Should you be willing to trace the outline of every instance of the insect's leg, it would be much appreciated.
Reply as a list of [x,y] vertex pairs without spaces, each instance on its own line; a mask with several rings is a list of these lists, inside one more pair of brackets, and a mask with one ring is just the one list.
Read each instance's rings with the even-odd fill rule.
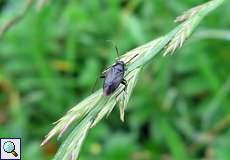
[[121,90],[117,95],[116,93],[116,100],[124,90],[125,89]]
[[127,85],[128,85],[126,80],[124,79],[123,78],[121,83],[125,86],[123,90],[127,96],[126,88],[127,90]]
[[[141,68],[141,66],[139,66],[127,72],[125,75],[126,76],[136,69]],[[125,69],[126,71],[128,70],[126,69]]]
[[[126,91],[128,84],[126,79],[125,81],[124,77],[121,82],[121,84],[122,84],[126,87],[118,93],[116,97],[116,98],[124,91],[127,97],[127,92]],[[128,79],[128,80],[132,79],[134,76],[133,76]]]
[[124,95],[122,95],[126,97],[127,95],[126,88],[127,90],[127,81],[124,79],[122,79],[121,84],[123,84],[125,86],[124,89],[122,89],[116,96],[116,100],[118,97],[118,95],[119,97],[121,93],[124,92]]
[[95,90],[95,88],[99,78],[105,78],[105,76],[106,75],[102,74],[98,77],[97,78],[91,91],[92,94]]
[[127,64],[139,55],[138,53],[136,54],[125,63],[126,64]]
[[[105,78],[105,75],[103,73],[102,76],[101,74],[99,78]],[[98,79],[98,78],[97,77],[97,79]]]
[[123,78],[121,83],[125,86],[124,91],[126,91],[127,87],[127,81],[124,79]]

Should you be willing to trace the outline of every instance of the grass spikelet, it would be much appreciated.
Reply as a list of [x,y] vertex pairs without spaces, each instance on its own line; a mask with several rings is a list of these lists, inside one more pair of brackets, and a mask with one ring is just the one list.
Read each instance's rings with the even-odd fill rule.
[[189,37],[196,27],[200,22],[209,12],[213,10],[225,1],[223,0],[213,0],[206,3],[193,8],[183,13],[185,14],[182,15],[177,17],[175,21],[176,22],[183,22],[181,25],[180,29],[178,31],[166,47],[166,52],[165,50],[164,56],[168,55],[169,53],[172,54],[177,50],[175,49],[181,48],[185,41]]
[[[78,124],[73,130],[61,146],[53,160],[74,160],[78,158],[81,147],[86,136],[90,129],[94,127],[99,121],[110,114],[114,108],[116,104],[119,104],[120,114],[120,119],[124,121],[125,110],[134,88],[141,70],[155,55],[159,53],[165,48],[165,55],[174,53],[176,49],[182,47],[185,41],[191,34],[194,29],[207,14],[225,1],[223,0],[213,0],[209,2],[194,8],[186,12],[181,16],[176,19],[176,22],[182,22],[177,27],[167,34],[148,43],[130,51],[120,57],[120,61],[129,62],[126,67],[125,78],[127,80],[128,84],[126,92],[123,92],[123,87],[125,86],[120,85],[116,91],[110,96],[106,97],[102,95],[102,88],[75,106],[69,111],[59,120],[55,124],[55,125],[41,145],[43,145],[51,138],[56,135],[60,138],[71,124],[78,119]],[[135,56],[135,58],[131,58]]]

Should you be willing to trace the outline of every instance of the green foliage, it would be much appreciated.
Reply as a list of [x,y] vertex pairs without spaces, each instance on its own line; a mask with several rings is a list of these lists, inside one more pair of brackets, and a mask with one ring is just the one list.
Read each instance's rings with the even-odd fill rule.
[[[105,67],[114,62],[115,52],[113,48],[105,42],[109,39],[114,40],[122,53],[151,40],[170,31],[174,26],[172,22],[177,15],[194,6],[205,2],[200,0],[195,2],[191,0],[183,1],[176,0],[167,2],[161,0],[129,1],[97,1],[55,0],[48,3],[40,11],[36,11],[35,3],[22,20],[9,29],[0,41],[0,137],[22,137],[23,143],[23,153],[24,159],[51,159],[61,143],[53,141],[41,148],[39,146],[43,138],[51,128],[50,124],[58,119],[73,106],[89,95],[97,76]],[[229,139],[230,111],[229,107],[230,101],[229,53],[230,47],[226,37],[229,33],[230,21],[229,17],[230,13],[230,4],[227,0],[226,3],[206,18],[199,29],[188,43],[174,55],[165,57],[158,56],[141,72],[135,89],[128,105],[124,123],[120,122],[117,106],[111,115],[89,132],[80,154],[81,160],[88,159],[131,159],[135,160],[166,159],[184,159],[188,156],[192,159],[200,159],[205,157],[210,159],[227,160],[229,156]],[[0,1],[0,26],[10,18],[21,12],[25,0]],[[215,39],[214,33],[202,37],[204,32],[213,28],[217,29],[223,29],[225,34]]]

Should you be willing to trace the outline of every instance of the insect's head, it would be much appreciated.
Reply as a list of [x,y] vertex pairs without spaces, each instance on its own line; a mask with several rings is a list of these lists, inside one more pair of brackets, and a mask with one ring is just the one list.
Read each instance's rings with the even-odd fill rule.
[[116,64],[125,65],[125,62],[120,60],[118,60],[117,59]]

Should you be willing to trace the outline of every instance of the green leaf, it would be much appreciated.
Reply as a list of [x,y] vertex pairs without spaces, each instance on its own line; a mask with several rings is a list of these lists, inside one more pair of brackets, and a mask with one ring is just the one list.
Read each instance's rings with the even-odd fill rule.
[[189,159],[187,153],[185,144],[184,144],[182,139],[176,130],[171,126],[169,121],[168,121],[164,118],[162,118],[160,122],[160,126],[161,126],[162,133],[165,139],[165,142],[169,148],[173,158],[173,160],[187,160]]

